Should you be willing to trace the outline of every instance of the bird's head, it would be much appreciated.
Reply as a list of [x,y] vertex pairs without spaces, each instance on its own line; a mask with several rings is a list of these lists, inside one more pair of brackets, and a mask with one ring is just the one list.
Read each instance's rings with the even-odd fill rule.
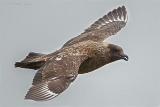
[[106,55],[110,57],[111,61],[114,61],[122,59],[126,61],[128,61],[128,57],[125,53],[124,55],[123,49],[119,46],[112,44],[104,43],[104,44],[106,51]]

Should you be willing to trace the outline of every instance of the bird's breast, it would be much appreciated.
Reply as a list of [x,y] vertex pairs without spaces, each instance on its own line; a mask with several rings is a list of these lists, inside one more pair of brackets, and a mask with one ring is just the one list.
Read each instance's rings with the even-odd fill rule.
[[106,58],[90,58],[86,60],[85,60],[80,66],[78,73],[80,74],[89,73],[87,72],[92,72],[92,71],[97,69],[111,62],[110,61],[110,60]]

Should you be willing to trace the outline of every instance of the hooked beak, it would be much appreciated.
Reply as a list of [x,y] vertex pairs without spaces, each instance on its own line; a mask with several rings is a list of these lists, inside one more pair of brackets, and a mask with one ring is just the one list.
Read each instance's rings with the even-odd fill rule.
[[128,56],[123,53],[119,55],[120,58],[126,60],[124,61],[128,61],[129,57],[128,59]]

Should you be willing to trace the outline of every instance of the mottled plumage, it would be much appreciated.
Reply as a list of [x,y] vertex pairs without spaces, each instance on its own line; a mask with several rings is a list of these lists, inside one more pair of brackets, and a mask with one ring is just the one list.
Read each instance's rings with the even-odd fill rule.
[[62,48],[50,54],[43,54],[31,52],[28,55],[25,59],[20,62],[16,62],[15,67],[27,68],[32,69],[38,69],[37,73],[35,75],[32,83],[32,87],[29,90],[25,97],[25,99],[29,99],[37,101],[41,101],[48,100],[57,96],[67,88],[68,88],[69,84],[75,80],[78,74],[83,74],[89,72],[90,72],[103,66],[104,65],[120,59],[128,60],[128,56],[123,53],[123,49],[120,47],[116,45],[104,42],[103,43],[104,39],[110,36],[115,34],[125,26],[127,21],[127,14],[126,10],[124,6],[117,8],[110,12],[109,13],[98,20],[88,28],[81,34],[65,43]]

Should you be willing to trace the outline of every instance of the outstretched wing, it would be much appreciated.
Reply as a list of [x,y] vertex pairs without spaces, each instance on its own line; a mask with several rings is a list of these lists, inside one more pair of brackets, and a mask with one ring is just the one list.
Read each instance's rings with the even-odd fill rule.
[[55,56],[57,57],[52,58],[43,65],[37,72],[33,80],[32,86],[29,90],[25,97],[25,99],[28,99],[37,101],[41,101],[48,100],[57,96],[66,89],[67,89],[71,82],[73,82],[76,78],[77,77],[80,64],[86,59],[88,58],[88,56],[80,54],[67,54],[66,52],[66,54]]
[[73,38],[64,44],[63,47],[69,46],[80,42],[90,40],[98,42],[100,42],[104,41],[104,39],[110,36],[115,34],[119,31],[126,25],[127,21],[127,12],[125,6],[121,6],[123,7],[117,7],[119,8],[115,9],[107,14],[108,15],[105,15],[101,18],[99,19],[93,24],[88,28],[80,35],[74,38]]

